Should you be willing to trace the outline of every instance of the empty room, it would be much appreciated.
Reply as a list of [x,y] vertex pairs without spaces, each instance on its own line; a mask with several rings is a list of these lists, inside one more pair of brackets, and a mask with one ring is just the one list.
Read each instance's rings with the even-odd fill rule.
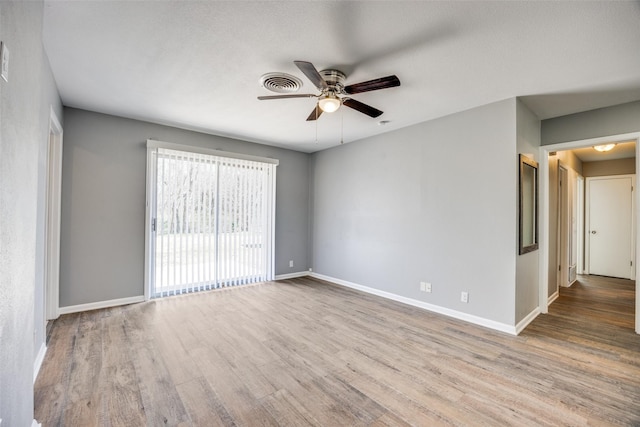
[[73,426],[559,426],[640,426],[640,323],[636,285],[638,257],[638,158],[640,127],[640,1],[94,1],[0,1],[0,427]]

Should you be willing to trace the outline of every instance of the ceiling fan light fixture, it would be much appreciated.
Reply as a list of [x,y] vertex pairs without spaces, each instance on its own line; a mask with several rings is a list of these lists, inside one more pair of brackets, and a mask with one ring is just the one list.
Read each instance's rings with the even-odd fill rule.
[[609,143],[611,144],[607,144],[594,146],[592,147],[597,151],[602,152],[606,152],[611,150],[617,145],[614,143]]
[[331,95],[327,95],[319,100],[318,103],[323,112],[330,113],[337,111],[341,105],[341,100],[334,95],[330,94]]

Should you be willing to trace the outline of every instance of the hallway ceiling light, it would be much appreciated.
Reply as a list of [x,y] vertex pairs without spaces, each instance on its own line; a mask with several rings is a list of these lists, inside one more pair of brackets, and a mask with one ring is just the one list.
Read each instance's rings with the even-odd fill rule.
[[606,152],[611,150],[617,145],[614,143],[609,143],[611,144],[600,145],[592,147],[597,151],[602,152]]

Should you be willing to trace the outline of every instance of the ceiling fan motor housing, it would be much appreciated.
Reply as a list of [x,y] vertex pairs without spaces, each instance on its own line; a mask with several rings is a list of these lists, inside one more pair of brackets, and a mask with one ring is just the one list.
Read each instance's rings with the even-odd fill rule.
[[346,75],[342,72],[338,70],[330,69],[319,71],[319,73],[325,81],[329,87],[328,93],[329,92],[336,94],[342,94],[344,89],[344,82],[346,79]]

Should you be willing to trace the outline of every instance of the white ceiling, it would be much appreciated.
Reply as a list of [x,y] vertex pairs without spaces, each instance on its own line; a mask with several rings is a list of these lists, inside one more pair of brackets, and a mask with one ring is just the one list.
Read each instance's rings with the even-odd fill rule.
[[623,159],[635,157],[635,141],[630,141],[628,142],[616,143],[615,147],[611,150],[606,152],[598,152],[592,147],[588,147],[570,150],[582,161],[587,162]]
[[[309,152],[340,144],[342,131],[345,143],[518,95],[542,119],[640,99],[640,2],[532,2],[312,1],[216,1],[204,2],[182,1],[45,1],[44,43],[64,105]],[[318,92],[293,63],[294,59],[313,62],[318,69],[338,68],[347,74],[347,85],[396,73],[402,86],[352,96],[385,112],[376,120],[348,108],[324,115],[316,123],[304,121],[314,107],[315,99],[257,100],[256,96],[274,94],[259,86],[259,77],[266,72],[285,72],[299,77],[304,83],[300,93]],[[377,125],[380,120],[391,122],[385,126]]]

